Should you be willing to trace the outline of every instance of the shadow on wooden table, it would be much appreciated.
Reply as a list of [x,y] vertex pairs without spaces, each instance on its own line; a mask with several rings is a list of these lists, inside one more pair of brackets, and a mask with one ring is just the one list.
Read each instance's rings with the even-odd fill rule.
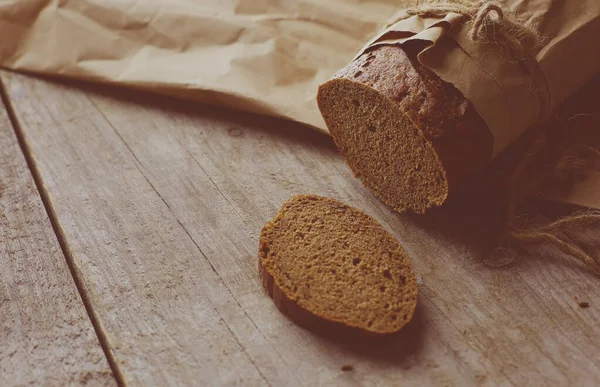
[[425,320],[425,312],[423,303],[419,301],[415,310],[412,320],[398,332],[390,335],[374,336],[365,336],[355,335],[345,332],[328,332],[326,333],[313,330],[307,330],[329,344],[340,348],[344,351],[352,352],[361,357],[367,358],[371,361],[386,363],[401,367],[409,366],[412,359],[418,356],[423,347]]
[[[525,136],[490,164],[487,168],[464,187],[461,192],[450,199],[443,207],[435,209],[424,215],[408,215],[409,220],[430,232],[437,232],[455,244],[467,246],[476,252],[473,256],[480,261],[472,263],[485,265],[491,270],[511,270],[517,266],[521,269],[537,270],[540,265],[550,265],[576,271],[584,275],[593,275],[587,268],[575,259],[561,252],[556,246],[547,243],[523,244],[511,244],[509,249],[504,238],[508,222],[508,204],[507,200],[511,183],[510,178],[515,166],[523,157],[529,138]],[[578,206],[544,199],[537,190],[519,205],[517,215],[533,221],[542,223],[554,221],[585,209]],[[559,143],[555,150],[559,152],[579,144],[600,144],[596,128],[592,131],[580,125],[579,132],[567,134],[570,138]],[[598,248],[598,228],[590,225],[571,233],[567,232],[566,239],[593,250]],[[503,257],[490,258],[499,247],[504,253],[515,254],[515,258],[508,260]],[[554,168],[553,158],[545,168]]]
[[[212,120],[217,120],[223,123],[232,123],[228,133],[235,138],[237,126],[241,125],[259,133],[263,132],[276,140],[282,137],[289,141],[299,145],[318,147],[325,151],[334,153],[341,157],[331,137],[327,134],[303,124],[287,120],[225,107],[220,104],[211,105],[206,103],[180,99],[162,94],[155,94],[148,91],[140,91],[118,85],[111,85],[44,75],[24,73],[28,76],[45,81],[55,85],[79,89],[89,94],[111,98],[123,103],[136,104],[170,113],[176,113],[182,115],[199,116]],[[221,100],[227,96],[218,95]]]

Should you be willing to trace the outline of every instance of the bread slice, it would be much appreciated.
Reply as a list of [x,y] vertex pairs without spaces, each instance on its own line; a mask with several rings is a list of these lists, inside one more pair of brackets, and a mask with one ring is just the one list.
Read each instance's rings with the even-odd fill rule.
[[386,203],[401,212],[408,211],[423,213],[446,202],[448,196],[488,163],[492,152],[493,138],[487,126],[467,99],[452,85],[443,81],[434,73],[406,54],[402,48],[395,46],[381,46],[359,57],[319,87],[317,100],[320,111],[337,146],[353,172],[372,191]]
[[398,241],[370,216],[337,200],[314,195],[298,195],[285,202],[276,217],[264,227],[261,234],[259,252],[259,270],[263,286],[282,312],[301,325],[321,331],[334,331],[346,328],[379,335],[397,332],[411,320],[417,303],[417,284],[411,263]]

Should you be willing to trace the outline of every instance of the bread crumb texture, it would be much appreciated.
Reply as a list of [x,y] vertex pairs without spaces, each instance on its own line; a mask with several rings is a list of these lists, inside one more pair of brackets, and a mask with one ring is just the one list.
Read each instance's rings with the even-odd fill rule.
[[276,217],[264,227],[261,234],[259,252],[259,267],[263,285],[282,312],[299,308],[309,313],[294,313],[301,318],[333,323],[340,327],[357,328],[371,333],[384,334],[397,332],[411,320],[417,303],[417,284],[411,263],[399,242],[375,220],[364,213],[337,200],[320,196],[303,194],[297,195],[285,202]]

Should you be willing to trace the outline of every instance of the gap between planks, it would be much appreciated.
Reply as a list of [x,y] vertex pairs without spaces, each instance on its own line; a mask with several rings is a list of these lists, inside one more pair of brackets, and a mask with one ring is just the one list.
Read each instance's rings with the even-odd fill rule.
[[4,75],[0,73],[0,96],[6,110],[20,147],[41,198],[43,205],[66,261],[67,265],[76,285],[77,290],[81,298],[88,316],[92,324],[106,358],[116,381],[119,386],[126,386],[124,377],[110,348],[102,324],[94,312],[93,308],[81,282],[80,278],[75,267],[72,253],[66,241],[66,238],[58,222],[56,214],[51,206],[47,191],[44,186],[43,180],[31,155],[31,152],[25,140],[24,135],[4,83]]

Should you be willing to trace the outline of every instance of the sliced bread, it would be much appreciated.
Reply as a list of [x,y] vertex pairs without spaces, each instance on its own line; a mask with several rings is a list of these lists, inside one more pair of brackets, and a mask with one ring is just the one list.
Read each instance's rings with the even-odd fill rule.
[[398,331],[411,320],[417,303],[417,284],[411,263],[399,242],[375,220],[364,213],[337,200],[315,195],[298,195],[284,203],[276,217],[263,228],[260,239],[259,256],[259,268],[262,284],[279,309],[300,325],[319,330],[335,330],[346,328],[377,334],[390,334]]

